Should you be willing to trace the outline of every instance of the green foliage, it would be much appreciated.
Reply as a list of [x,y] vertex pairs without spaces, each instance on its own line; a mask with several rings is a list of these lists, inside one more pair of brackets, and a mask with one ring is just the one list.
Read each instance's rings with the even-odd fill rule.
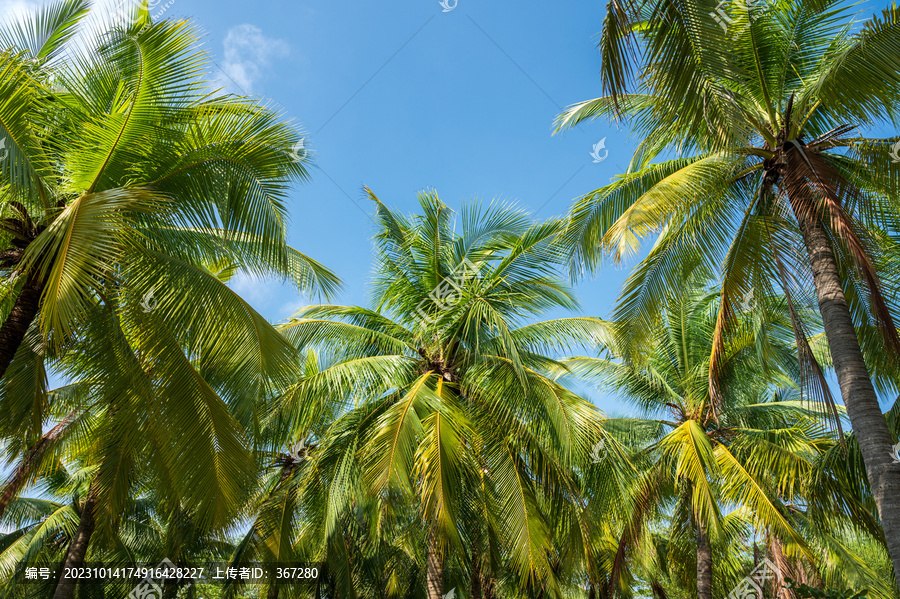
[[864,589],[858,592],[851,590],[839,591],[836,589],[831,589],[821,590],[808,585],[799,583],[789,578],[785,578],[786,585],[785,588],[791,591],[800,599],[866,599],[868,591]]
[[[420,193],[417,214],[401,215],[368,191],[378,224],[370,306],[310,305],[275,329],[225,285],[237,271],[283,278],[305,291],[333,293],[339,280],[321,264],[286,245],[288,189],[308,177],[308,164],[289,151],[303,137],[261,101],[211,93],[203,76],[208,64],[191,24],[179,21],[150,22],[145,4],[132,21],[102,32],[94,48],[74,43],[89,5],[85,0],[58,0],[0,33],[0,130],[10,155],[0,166],[0,314],[5,320],[29,276],[43,284],[39,312],[0,382],[0,440],[12,471],[0,494],[0,596],[16,599],[53,591],[14,585],[17,571],[64,559],[92,496],[98,501],[87,560],[115,564],[162,561],[301,562],[322,564],[315,597],[424,598],[429,562],[440,570],[439,587],[500,598],[696,596],[700,537],[708,538],[715,599],[742,581],[763,537],[767,555],[829,588],[869,588],[871,592],[821,591],[786,580],[800,599],[896,599],[884,539],[855,439],[828,426],[844,417],[843,409],[802,394],[829,363],[808,291],[792,209],[765,174],[778,154],[788,161],[786,140],[802,141],[813,167],[860,190],[844,205],[877,273],[896,274],[897,167],[884,158],[887,140],[846,138],[845,116],[868,125],[874,109],[897,100],[897,10],[893,8],[854,31],[842,29],[843,7],[827,3],[814,11],[800,1],[771,2],[759,15],[733,15],[742,29],[726,54],[718,27],[701,21],[707,10],[679,11],[673,3],[611,3],[601,40],[607,96],[573,106],[557,121],[561,129],[607,114],[632,117],[644,139],[626,174],[579,200],[569,218],[538,221],[512,205],[467,203],[455,212],[432,191]],[[583,314],[562,273],[596,269],[606,257],[622,260],[657,233],[657,242],[629,279],[610,321]],[[867,357],[885,391],[898,385],[868,302],[873,296],[850,244],[838,256]],[[310,588],[201,584],[165,595],[191,598],[310,597]],[[638,413],[609,419],[577,391],[585,381],[630,403]],[[629,45],[637,39],[650,59],[630,93]],[[49,390],[47,373],[55,368],[73,381]],[[900,430],[900,400],[887,416],[893,432]],[[900,289],[894,276],[886,276],[885,297]],[[550,311],[573,311],[575,316],[542,320]],[[130,590],[114,583],[106,596],[124,596]]]

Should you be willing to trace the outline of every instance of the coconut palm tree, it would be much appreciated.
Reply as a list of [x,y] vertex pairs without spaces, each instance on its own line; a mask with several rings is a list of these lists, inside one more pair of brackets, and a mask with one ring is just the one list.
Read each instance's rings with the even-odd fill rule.
[[[86,323],[67,345],[66,352],[48,363],[78,382],[40,397],[39,417],[59,423],[22,454],[3,494],[13,500],[28,488],[40,488],[67,463],[78,463],[81,473],[71,493],[75,524],[55,537],[62,550],[63,568],[79,567],[89,555],[98,560],[109,559],[108,541],[128,529],[128,512],[135,499],[151,495],[172,540],[159,547],[160,558],[182,559],[187,548],[196,548],[195,539],[224,534],[246,499],[255,471],[248,429],[240,420],[242,412],[255,411],[244,391],[255,379],[272,374],[262,352],[269,348],[284,355],[286,345],[273,342],[281,337],[273,330],[257,326],[258,353],[255,362],[264,364],[256,372],[245,364],[236,365],[210,354],[201,338],[192,349],[194,362],[188,359],[186,345],[162,322],[140,328],[123,313],[97,306]],[[248,353],[246,335],[220,335],[215,341],[238,356]],[[78,580],[61,578],[53,597],[72,597]],[[246,327],[228,313],[246,307],[239,303],[230,309],[224,304],[224,321],[239,329]],[[23,381],[17,369],[10,369],[12,380]],[[18,399],[6,387],[2,399]]]
[[[763,531],[779,542],[779,554],[822,567],[803,524],[811,516],[803,509],[819,489],[808,484],[827,447],[840,446],[832,433],[822,427],[826,409],[783,400],[783,387],[792,387],[798,374],[791,348],[793,337],[789,320],[774,313],[764,321],[745,317],[721,353],[721,377],[728,394],[714,419],[708,382],[718,294],[701,283],[707,278],[694,272],[683,277],[685,287],[668,294],[661,318],[646,344],[638,349],[629,346],[623,323],[609,323],[611,343],[602,345],[603,358],[580,357],[564,361],[573,374],[590,378],[635,405],[641,414],[636,418],[609,419],[605,422],[612,435],[637,445],[637,452],[629,458],[633,471],[625,490],[612,485],[614,464],[599,468],[585,482],[598,508],[621,514],[622,530],[617,544],[613,545],[604,597],[628,580],[626,557],[653,564],[658,554],[683,555],[685,547],[694,549],[696,568],[689,591],[704,599],[727,594],[727,589],[713,590],[713,581],[732,578],[721,559],[714,562],[714,548],[726,546],[748,527]],[[843,551],[840,562],[845,569],[873,582],[878,579],[862,561]],[[670,548],[660,553],[653,531],[659,517],[670,522],[670,529],[664,536]],[[839,507],[815,512],[816,517],[834,523],[853,515]],[[832,541],[827,549],[842,552],[840,542]],[[861,507],[846,492],[846,506]],[[598,503],[612,491],[608,507]],[[839,485],[828,484],[829,491],[842,490]],[[822,484],[828,477],[817,477]]]
[[88,38],[80,23],[88,12],[88,0],[56,0],[0,31],[0,143],[0,267],[8,280],[2,289],[7,305],[0,328],[0,378],[5,374],[32,322],[38,321],[45,344],[65,344],[92,305],[100,305],[109,294],[127,289],[131,302],[143,303],[145,310],[179,306],[183,313],[200,302],[185,300],[194,280],[209,277],[189,265],[201,257],[210,263],[232,261],[249,270],[288,278],[304,289],[334,289],[337,279],[319,264],[287,246],[285,201],[290,182],[308,177],[306,159],[290,152],[302,137],[276,113],[255,100],[217,95],[202,77],[210,64],[192,27],[185,22],[150,23],[147,0],[135,1],[132,18]]
[[[0,33],[15,49],[2,54],[0,116],[6,135],[2,194],[4,267],[13,274],[3,291],[8,315],[0,330],[1,405],[16,417],[2,423],[4,439],[25,439],[22,459],[2,495],[6,504],[44,466],[40,456],[56,438],[40,430],[56,409],[46,392],[45,368],[54,365],[86,387],[80,408],[101,416],[83,450],[96,475],[81,498],[80,519],[65,556],[67,567],[83,562],[96,526],[113,529],[140,476],[139,465],[155,470],[170,502],[181,503],[203,526],[224,527],[242,502],[255,469],[245,429],[269,389],[283,385],[296,365],[292,349],[269,324],[224,284],[235,268],[287,277],[306,290],[332,290],[338,281],[329,271],[286,245],[284,199],[289,181],[306,177],[306,165],[292,156],[289,149],[300,137],[276,114],[255,101],[210,95],[200,75],[207,63],[192,29],[184,22],[149,23],[146,1],[134,10],[134,20],[101,33],[97,48],[70,41],[87,3],[71,0],[50,4],[26,22]],[[62,580],[55,597],[72,597],[75,582]]]
[[[13,526],[10,532],[0,535],[0,587],[5,597],[20,598],[51,595],[57,584],[54,576],[30,581],[25,576],[26,567],[49,567],[52,572],[66,553],[66,542],[78,527],[82,503],[92,481],[94,466],[80,465],[76,462],[61,463],[42,480],[44,492],[41,498],[18,498],[11,502],[8,514],[0,522]],[[189,513],[162,503],[155,484],[139,490],[129,498],[114,534],[105,537],[92,548],[93,559],[109,567],[132,567],[136,564],[157,564],[164,560],[186,563],[204,563],[208,560],[221,561],[233,548],[224,537],[199,526]],[[79,597],[126,596],[139,582],[139,578],[119,576],[90,581],[79,588]],[[174,598],[180,587],[173,581],[168,581],[163,587],[163,598]]]
[[[437,599],[466,580],[477,581],[475,596],[494,597],[495,581],[523,593],[559,595],[559,548],[551,515],[567,525],[568,543],[588,552],[590,534],[573,465],[586,462],[588,451],[598,437],[599,415],[592,405],[546,375],[556,349],[592,343],[597,325],[593,318],[567,318],[538,322],[527,321],[551,308],[574,309],[577,305],[571,293],[555,272],[563,256],[555,242],[565,225],[557,220],[532,224],[526,214],[506,206],[464,206],[459,215],[460,231],[455,230],[451,211],[433,192],[419,195],[421,214],[408,218],[389,209],[369,191],[377,211],[374,307],[313,306],[302,309],[281,331],[300,350],[315,348],[332,363],[285,396],[295,410],[315,397],[349,398],[351,409],[338,420],[311,457],[309,472],[328,465],[326,531],[332,532],[338,519],[349,511],[360,487],[378,504],[378,526],[389,526],[390,514],[405,503],[413,506],[426,551],[421,563],[428,599]],[[460,566],[469,572],[465,579],[458,576]],[[492,557],[502,556],[502,570]]]
[[[677,262],[699,259],[721,272],[721,292],[710,373],[711,400],[717,416],[722,403],[718,380],[723,349],[741,304],[761,304],[778,287],[786,293],[808,382],[827,394],[821,372],[807,343],[806,325],[796,316],[806,303],[818,306],[843,399],[862,453],[895,568],[900,573],[900,465],[890,458],[893,443],[860,344],[861,338],[873,353],[895,355],[899,344],[894,319],[896,313],[882,282],[896,251],[900,164],[892,162],[890,151],[896,139],[868,138],[854,132],[895,114],[900,94],[900,11],[895,6],[851,29],[848,5],[834,2],[764,1],[721,5],[723,20],[712,0],[682,3],[638,1],[610,4],[601,39],[605,96],[569,107],[556,121],[560,130],[605,114],[628,118],[643,139],[626,173],[608,185],[585,196],[573,206],[570,234],[575,268],[595,268],[606,254],[618,259],[637,248],[642,238],[658,231],[658,240],[623,288],[616,319],[630,318],[638,342],[659,307],[663,291],[680,285]],[[675,154],[671,159],[651,162],[665,150]]]

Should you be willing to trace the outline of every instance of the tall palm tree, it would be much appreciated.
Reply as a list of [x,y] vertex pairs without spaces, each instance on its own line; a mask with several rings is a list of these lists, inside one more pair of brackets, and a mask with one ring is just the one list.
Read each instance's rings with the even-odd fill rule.
[[[611,3],[601,38],[603,84],[609,95],[569,107],[557,120],[560,130],[605,114],[628,118],[643,139],[625,175],[580,199],[572,209],[571,241],[575,266],[594,268],[605,254],[620,258],[638,246],[642,237],[660,232],[649,256],[640,263],[621,294],[617,316],[630,318],[638,335],[644,335],[664,289],[680,286],[677,262],[698,259],[721,270],[722,288],[710,374],[711,400],[720,407],[718,377],[724,344],[741,303],[763,303],[775,286],[783,288],[795,317],[807,298],[818,306],[841,393],[860,446],[896,572],[900,572],[900,465],[891,458],[892,441],[859,341],[882,339],[876,353],[895,355],[900,346],[894,321],[895,310],[884,290],[883,276],[896,252],[900,166],[888,154],[895,139],[868,138],[850,133],[894,115],[900,98],[900,9],[892,7],[851,29],[848,5],[831,1],[768,0],[725,5],[727,32],[717,22],[714,0],[696,0],[685,5],[669,0]],[[807,343],[804,323],[795,318],[797,343],[810,383],[827,393],[821,371]],[[678,156],[655,163],[650,161],[667,149]]]
[[[418,196],[422,213],[409,219],[389,209],[370,192],[377,214],[374,308],[319,306],[304,308],[281,331],[300,350],[315,348],[335,364],[307,379],[285,398],[296,410],[312,397],[349,398],[351,409],[338,420],[311,457],[310,472],[328,465],[327,532],[351,507],[355,488],[363,488],[379,507],[378,526],[389,526],[391,510],[406,502],[413,506],[426,549],[422,564],[428,599],[437,599],[467,579],[446,583],[447,565],[462,563],[480,596],[494,597],[495,581],[523,593],[559,596],[559,548],[554,519],[567,524],[568,544],[589,552],[590,534],[573,465],[586,463],[588,450],[598,438],[599,415],[593,406],[546,375],[555,350],[592,343],[598,322],[591,318],[567,318],[538,322],[527,321],[551,308],[575,309],[576,301],[556,273],[563,255],[555,243],[565,224],[557,220],[532,224],[526,214],[506,206],[464,206],[459,215],[460,231],[455,230],[451,210],[432,192]],[[497,570],[489,552],[502,556],[503,568]]]
[[[819,487],[808,484],[827,447],[840,446],[823,424],[826,410],[778,398],[785,386],[793,387],[797,371],[790,343],[794,340],[789,321],[778,322],[777,313],[766,323],[745,316],[722,353],[721,369],[728,396],[714,420],[708,382],[713,331],[717,320],[716,294],[695,273],[684,276],[684,287],[667,295],[662,317],[645,345],[637,349],[630,347],[621,329],[629,323],[609,323],[609,341],[601,346],[604,358],[577,357],[564,362],[572,373],[588,378],[633,404],[640,411],[636,418],[611,418],[606,421],[612,440],[608,455],[635,443],[637,452],[627,458],[633,470],[625,491],[610,483],[615,465],[601,463],[585,482],[598,508],[604,495],[611,495],[607,509],[618,514],[623,528],[613,550],[604,597],[628,580],[626,557],[652,564],[659,553],[653,531],[660,519],[670,521],[666,553],[684,556],[684,547],[694,549],[696,568],[689,591],[704,599],[727,595],[727,589],[713,589],[714,580],[728,579],[726,562],[714,559],[714,550],[733,542],[745,528],[760,530],[779,540],[780,554],[822,568],[804,522],[810,517],[801,506],[808,505]],[[876,583],[877,577],[846,550],[841,555],[843,568]],[[835,524],[849,516],[845,509],[832,507],[814,514]],[[846,506],[858,507],[851,494],[817,476],[820,485],[844,498]],[[840,542],[827,540],[829,552],[842,552]]]
[[91,306],[100,303],[111,293],[127,289],[133,301],[144,302],[145,308],[183,306],[192,279],[204,277],[184,265],[201,257],[212,263],[231,260],[250,270],[291,279],[303,288],[333,289],[337,280],[328,270],[286,245],[286,194],[291,182],[308,177],[306,159],[297,160],[290,149],[302,139],[279,115],[255,100],[216,95],[202,77],[209,63],[191,26],[184,22],[149,23],[147,0],[134,3],[134,18],[86,40],[81,22],[88,12],[89,0],[56,0],[0,31],[0,122],[0,267],[10,281],[2,291],[8,303],[0,330],[0,378],[5,374],[30,326],[37,319],[44,342],[59,345],[70,337]]
[[[84,450],[96,476],[81,497],[80,519],[65,556],[67,567],[83,562],[96,526],[114,528],[138,478],[138,464],[154,469],[171,501],[183,503],[204,526],[223,527],[241,504],[254,467],[245,429],[261,396],[285,382],[296,364],[292,349],[269,324],[225,285],[223,274],[238,268],[288,277],[305,290],[333,290],[338,280],[330,272],[285,244],[285,197],[289,181],[306,178],[306,165],[291,156],[290,147],[300,138],[279,116],[255,101],[210,95],[201,76],[207,61],[190,26],[182,22],[149,23],[146,1],[135,9],[135,20],[101,33],[97,47],[68,43],[86,9],[86,1],[66,0],[49,5],[25,22],[0,33],[13,49],[1,55],[0,116],[7,137],[2,196],[4,263],[14,283],[4,288],[8,315],[0,330],[0,371],[16,380],[3,380],[0,403],[21,417],[3,423],[3,438],[32,439],[3,497],[14,496],[42,462],[35,457],[52,440],[42,436],[41,424],[54,414],[47,402],[45,368],[52,363],[88,386],[82,407],[102,416]],[[76,582],[62,579],[54,597],[71,598]],[[34,343],[21,343],[30,334]]]

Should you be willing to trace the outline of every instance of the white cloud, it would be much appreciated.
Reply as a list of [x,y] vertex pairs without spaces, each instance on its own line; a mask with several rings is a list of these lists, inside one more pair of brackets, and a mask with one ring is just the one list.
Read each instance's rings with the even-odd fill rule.
[[223,69],[233,82],[246,93],[251,93],[253,86],[263,73],[263,69],[269,65],[273,59],[284,57],[289,53],[289,45],[282,40],[265,36],[259,28],[250,24],[243,24],[229,29],[224,42],[224,53],[225,61]]
[[0,0],[0,21],[5,22],[11,21],[31,12],[41,4],[34,0]]
[[258,310],[271,299],[271,291],[269,288],[272,283],[264,278],[255,276],[239,270],[229,282],[228,286],[243,299],[250,303]]

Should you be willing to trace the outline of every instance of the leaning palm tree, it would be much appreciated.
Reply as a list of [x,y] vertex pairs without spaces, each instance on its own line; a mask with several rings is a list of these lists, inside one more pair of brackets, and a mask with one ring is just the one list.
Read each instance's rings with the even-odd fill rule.
[[[600,463],[585,481],[597,508],[618,516],[623,525],[618,542],[611,547],[609,577],[601,595],[608,596],[630,578],[626,556],[638,563],[653,563],[664,552],[682,563],[696,563],[689,591],[703,599],[727,595],[727,589],[713,589],[714,580],[723,581],[737,567],[727,559],[714,559],[714,548],[732,545],[746,528],[762,531],[778,541],[779,559],[810,563],[813,570],[824,567],[813,541],[820,541],[824,550],[839,557],[845,573],[877,585],[877,576],[838,542],[825,535],[808,535],[806,507],[822,485],[830,496],[842,497],[844,507],[820,503],[814,517],[842,527],[850,515],[846,509],[861,507],[850,492],[827,476],[815,477],[819,485],[809,484],[826,449],[839,446],[834,434],[823,427],[826,408],[783,399],[785,385],[792,389],[798,368],[790,347],[793,337],[789,320],[778,321],[777,310],[765,324],[745,316],[722,353],[722,376],[727,385],[727,398],[714,419],[708,383],[713,332],[717,319],[717,293],[698,283],[696,273],[684,276],[685,288],[667,295],[662,318],[645,345],[638,349],[630,347],[621,323],[608,323],[610,341],[601,346],[603,358],[580,357],[564,362],[571,373],[588,378],[633,404],[640,414],[633,418],[609,418],[606,422],[612,441],[607,453],[636,444],[636,450],[628,459],[634,471],[624,491],[614,484],[616,464]],[[669,549],[659,552],[654,527],[659,519],[668,520],[670,528],[664,536]],[[694,551],[694,559],[685,555],[686,547]],[[600,504],[604,495],[610,495],[608,505]],[[882,596],[890,596],[890,587],[883,588]],[[618,437],[627,443],[615,444]]]
[[464,582],[472,583],[474,596],[492,597],[501,583],[521,594],[559,595],[557,522],[568,523],[566,543],[589,552],[591,535],[573,465],[586,463],[588,450],[598,438],[599,414],[591,404],[547,376],[554,350],[593,343],[597,320],[590,318],[567,318],[533,323],[527,320],[552,308],[575,309],[576,301],[556,273],[563,255],[555,243],[565,225],[557,220],[532,224],[526,214],[506,206],[465,206],[459,214],[460,230],[455,230],[451,210],[432,192],[418,196],[422,214],[408,218],[389,209],[369,192],[377,211],[377,254],[374,286],[375,308],[316,306],[304,308],[281,331],[300,350],[315,348],[333,364],[305,380],[284,397],[295,410],[315,397],[347,398],[351,409],[330,428],[305,467],[310,474],[327,467],[328,495],[325,531],[331,535],[343,515],[352,512],[356,489],[363,489],[380,514],[374,521],[380,530],[402,522],[404,504],[412,507],[427,550],[422,558],[427,598],[436,599]]
[[302,288],[334,289],[335,276],[286,244],[286,193],[291,182],[308,177],[306,161],[290,151],[302,138],[279,115],[255,100],[216,95],[202,76],[209,62],[192,27],[186,22],[149,23],[148,0],[135,0],[131,17],[105,31],[91,31],[80,23],[88,12],[89,0],[56,0],[22,20],[0,28],[0,269],[5,273],[3,322],[0,326],[0,378],[6,372],[33,321],[38,321],[45,343],[64,344],[90,309],[113,293],[123,293],[149,311],[157,307],[177,308],[183,313],[199,301],[186,301],[194,282],[209,277],[189,265],[201,257],[210,263],[232,261],[247,269],[291,279]]
[[[894,115],[900,96],[900,9],[893,6],[854,29],[848,26],[848,6],[830,1],[812,4],[793,0],[768,0],[715,7],[713,0],[611,3],[602,37],[604,97],[571,106],[556,120],[560,130],[605,114],[628,118],[643,138],[627,172],[608,185],[585,196],[573,207],[570,232],[574,267],[595,268],[605,254],[620,258],[638,246],[641,238],[658,231],[658,240],[624,287],[616,317],[630,319],[637,338],[647,334],[664,290],[680,286],[678,262],[699,259],[721,271],[721,298],[710,372],[711,399],[716,413],[721,409],[720,369],[723,347],[741,305],[762,304],[777,286],[785,291],[795,322],[797,345],[810,383],[827,395],[821,371],[807,343],[807,324],[798,315],[805,303],[818,306],[843,399],[862,453],[895,568],[900,573],[900,466],[891,459],[892,442],[860,344],[861,338],[874,354],[894,354],[900,345],[883,279],[896,253],[896,219],[900,186],[900,166],[888,154],[895,140],[863,137],[850,133]],[[655,163],[651,161],[666,149],[676,157]]]

